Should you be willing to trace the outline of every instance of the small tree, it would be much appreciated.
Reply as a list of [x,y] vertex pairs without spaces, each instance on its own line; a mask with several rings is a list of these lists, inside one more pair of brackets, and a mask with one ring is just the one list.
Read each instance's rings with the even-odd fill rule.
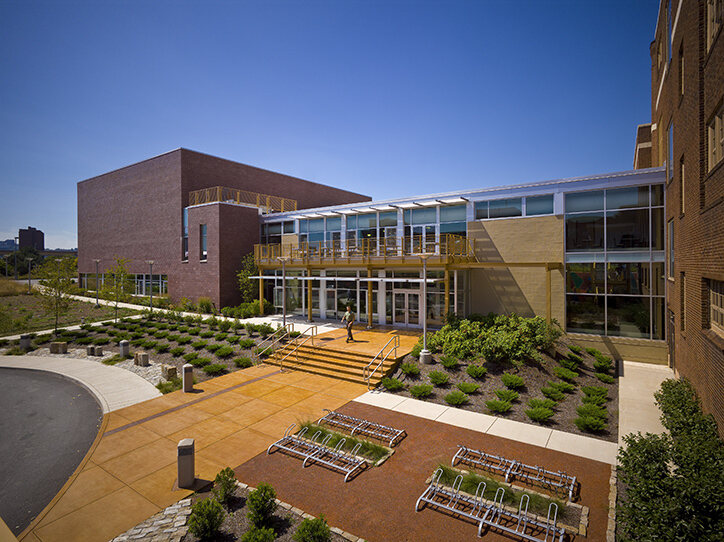
[[242,258],[241,264],[241,268],[237,275],[239,287],[241,294],[242,302],[246,303],[255,301],[258,295],[258,279],[252,279],[248,277],[258,275],[258,269],[255,263],[253,253],[250,253]]
[[67,257],[49,259],[39,270],[40,283],[41,287],[38,291],[42,306],[46,312],[54,317],[54,331],[57,335],[60,316],[68,312],[72,301],[70,295],[73,288],[72,279],[76,272],[77,264],[76,258]]
[[108,300],[114,302],[114,320],[118,321],[118,311],[119,303],[127,301],[130,297],[130,293],[133,287],[133,281],[127,267],[129,260],[117,257],[115,259],[115,265],[105,271],[105,278],[101,287],[100,293],[103,298]]

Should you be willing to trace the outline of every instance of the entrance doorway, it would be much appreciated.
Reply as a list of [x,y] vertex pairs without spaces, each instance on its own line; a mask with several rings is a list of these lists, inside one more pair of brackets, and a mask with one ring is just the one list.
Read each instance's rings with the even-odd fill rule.
[[420,315],[420,297],[419,292],[403,291],[395,291],[393,297],[394,301],[393,320],[393,325],[406,326],[413,326],[417,327],[421,326]]

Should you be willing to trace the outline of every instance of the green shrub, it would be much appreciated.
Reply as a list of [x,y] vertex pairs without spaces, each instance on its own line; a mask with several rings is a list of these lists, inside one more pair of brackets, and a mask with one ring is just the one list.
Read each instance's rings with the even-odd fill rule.
[[228,335],[229,334],[221,332],[214,335],[215,340],[219,341],[223,341],[227,339]]
[[559,365],[562,367],[567,369],[571,371],[577,371],[580,367],[580,363],[574,361],[569,358],[564,358],[559,361]]
[[575,385],[567,382],[559,381],[553,382],[548,380],[547,385],[561,392],[566,393],[573,393],[577,387]]
[[187,326],[179,326],[177,330],[178,330],[179,333],[186,333],[189,331],[189,327]]
[[210,314],[212,311],[212,305],[213,307],[212,300],[208,297],[199,297],[197,302],[198,312]]
[[536,408],[527,409],[525,412],[528,417],[533,421],[539,423],[543,423],[549,420],[553,416],[554,412],[550,408],[540,407],[534,407]]
[[174,357],[178,357],[182,355],[184,353],[185,349],[183,346],[179,346],[174,348],[170,350],[170,352]]
[[499,389],[494,391],[495,395],[502,401],[509,402],[516,401],[519,397],[519,393],[513,390],[507,389]]
[[157,341],[149,340],[147,340],[142,343],[142,347],[147,350],[151,350],[154,349],[157,344],[158,344]]
[[210,364],[211,362],[212,361],[208,358],[204,357],[197,357],[189,361],[190,364],[196,367],[202,368]]
[[480,379],[484,378],[487,373],[487,368],[481,365],[473,364],[469,364],[465,372],[471,377],[476,379]]
[[274,542],[276,539],[276,534],[273,528],[269,527],[268,528],[260,527],[253,527],[241,535],[240,542]]
[[200,350],[203,348],[208,344],[207,341],[201,340],[192,343],[191,346],[196,350]]
[[274,352],[274,348],[270,345],[266,345],[268,346],[261,346],[254,349],[254,352],[258,355],[262,357],[266,357],[272,355]]
[[587,353],[597,358],[599,357],[597,356],[602,356],[602,353],[597,349],[592,347],[588,347],[584,349]]
[[457,384],[457,388],[462,392],[468,395],[474,393],[481,387],[477,384],[468,382],[461,382]]
[[195,327],[188,329],[188,333],[193,336],[199,336],[201,332],[200,328]]
[[605,407],[604,407],[589,403],[584,403],[576,409],[577,413],[582,417],[596,417],[605,420],[609,417]]
[[449,355],[441,355],[440,358],[440,363],[447,369],[453,370],[457,368],[459,363],[458,359],[453,356]]
[[145,343],[145,339],[141,338],[137,338],[130,341],[130,344],[135,347],[138,347],[144,344]]
[[171,345],[167,344],[157,344],[155,348],[156,352],[160,354],[164,353],[169,351]]
[[[211,364],[204,366],[202,370],[208,375],[212,376],[216,376],[224,373],[227,371],[227,367],[222,364]],[[198,361],[198,357],[196,361]]]
[[75,343],[81,345],[87,345],[93,343],[93,338],[91,337],[83,337],[74,340]]
[[422,338],[418,343],[414,345],[410,353],[410,354],[418,359],[423,348],[422,342]]
[[607,425],[603,419],[596,417],[592,417],[579,417],[574,420],[575,425],[582,431],[589,432],[597,432],[602,431],[606,429]]
[[107,337],[98,337],[93,340],[94,345],[105,345],[109,343],[110,339]]
[[14,346],[12,347],[6,351],[4,355],[24,355],[28,352],[24,349],[18,346]]
[[449,404],[455,406],[461,405],[467,403],[469,399],[467,395],[461,391],[457,390],[451,392],[444,397],[445,401]]
[[421,384],[413,386],[409,389],[410,394],[414,397],[420,399],[428,396],[432,394],[433,386],[429,384]]
[[511,403],[506,401],[496,400],[490,400],[485,402],[486,407],[492,412],[497,413],[505,413],[509,411],[512,407]]
[[301,332],[299,331],[293,331],[289,333],[289,337],[293,339],[298,337],[301,336]]
[[608,396],[608,388],[601,386],[583,386],[581,389],[584,394],[588,396],[600,396],[607,400]]
[[188,527],[190,532],[202,540],[208,540],[212,539],[216,536],[223,521],[225,514],[223,508],[219,502],[212,498],[207,498],[192,505],[191,514],[188,519]]
[[268,525],[271,518],[277,507],[276,498],[276,494],[272,486],[266,483],[261,483],[256,490],[249,493],[247,500],[248,511],[247,516],[251,523],[257,527]]
[[221,332],[227,332],[232,326],[232,322],[231,322],[227,320],[220,320],[218,326]]
[[255,341],[252,339],[243,339],[239,341],[239,344],[240,348],[244,349],[248,349],[252,348],[255,344]]
[[247,368],[252,366],[253,364],[250,358],[246,357],[239,357],[241,358],[236,358],[234,361],[235,366],[239,368]]
[[313,519],[305,518],[301,523],[292,537],[295,542],[327,542],[331,541],[331,530],[327,523],[323,514],[320,514],[320,517]]
[[552,400],[557,401],[562,401],[564,398],[564,393],[559,390],[555,388],[548,386],[550,387],[541,387],[541,391],[544,396]]
[[572,381],[580,375],[574,371],[567,369],[563,367],[555,367],[553,370],[554,374],[563,380]]
[[428,376],[433,385],[440,386],[446,385],[449,381],[449,374],[439,371],[431,371]]
[[199,354],[196,352],[191,352],[184,355],[183,354],[183,358],[185,361],[190,363],[193,360],[197,358]]
[[545,408],[553,410],[556,407],[557,403],[556,401],[549,399],[545,399],[533,398],[528,401],[528,405],[533,409],[540,408]]
[[606,357],[603,359],[596,359],[594,362],[594,368],[596,372],[605,373],[609,373],[613,368],[613,363],[611,358]]
[[218,348],[215,353],[217,357],[222,358],[227,358],[234,354],[234,349],[228,346],[223,346],[219,348]]
[[170,333],[165,337],[167,341],[172,342],[176,342],[180,335],[172,333]]
[[404,385],[399,379],[386,377],[381,380],[382,386],[389,391],[397,391],[404,388]]
[[166,394],[181,389],[182,385],[182,381],[180,377],[175,377],[167,381],[161,381],[155,386],[162,394]]
[[415,363],[406,362],[406,363],[401,364],[400,368],[403,374],[410,376],[418,376],[421,371],[419,365]]
[[217,474],[214,481],[213,491],[214,495],[219,502],[224,505],[228,504],[229,500],[236,490],[236,478],[233,469],[226,467]]
[[501,376],[502,383],[509,389],[514,390],[522,388],[524,386],[524,382],[522,378],[518,375],[508,373],[504,373]]
[[207,339],[212,337],[216,334],[212,331],[202,331],[204,332],[200,332],[199,335],[202,338]]
[[575,354],[582,355],[583,351],[583,348],[577,345],[570,345],[569,347],[570,351],[574,352]]
[[599,406],[603,406],[607,403],[607,399],[605,397],[598,395],[585,395],[582,398],[582,403],[587,404],[593,404]]
[[228,336],[226,340],[229,344],[238,344],[240,339],[240,337],[235,335],[230,335],[232,336]]
[[595,377],[599,379],[602,382],[606,384],[613,384],[615,380],[612,376],[605,373],[597,373],[599,372],[595,373]]
[[222,346],[222,345],[214,343],[210,344],[209,344],[205,347],[207,351],[213,353],[220,349]]
[[153,335],[155,338],[162,339],[166,338],[169,334],[167,331],[158,331],[154,333],[153,334]]

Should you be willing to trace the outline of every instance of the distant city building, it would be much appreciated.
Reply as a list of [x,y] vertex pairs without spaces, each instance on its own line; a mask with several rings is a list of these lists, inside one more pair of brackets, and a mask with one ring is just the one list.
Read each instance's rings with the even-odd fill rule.
[[3,241],[0,241],[0,250],[7,250],[11,251],[14,250],[14,244],[15,244],[13,239],[7,239]]
[[34,248],[35,250],[42,251],[45,249],[44,242],[44,233],[40,230],[30,226],[26,229],[19,229],[19,248]]

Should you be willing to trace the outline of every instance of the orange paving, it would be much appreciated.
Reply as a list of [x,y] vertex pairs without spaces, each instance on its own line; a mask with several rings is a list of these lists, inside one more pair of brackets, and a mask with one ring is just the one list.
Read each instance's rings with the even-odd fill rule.
[[[195,438],[197,478],[211,481],[224,466],[236,467],[260,453],[281,436],[290,423],[319,418],[324,408],[335,409],[367,391],[366,386],[297,371],[279,373],[277,367],[261,365],[235,372],[198,384],[195,393],[176,392],[113,412],[105,416],[101,433],[84,460],[56,497],[20,536],[19,540],[30,542],[83,541],[107,541],[192,493],[188,490],[174,490],[176,479],[176,450],[179,439]],[[373,344],[371,340],[358,346]]]
[[[382,326],[369,330],[364,329],[363,325],[355,325],[353,329],[354,342],[346,343],[347,332],[345,328],[338,329],[323,333],[315,337],[313,347],[323,349],[342,350],[374,357],[393,335],[397,335],[401,338],[397,354],[401,357],[409,353],[417,342],[422,334],[420,330],[403,330]],[[304,344],[312,346],[311,340]],[[389,345],[384,351],[389,351]]]

